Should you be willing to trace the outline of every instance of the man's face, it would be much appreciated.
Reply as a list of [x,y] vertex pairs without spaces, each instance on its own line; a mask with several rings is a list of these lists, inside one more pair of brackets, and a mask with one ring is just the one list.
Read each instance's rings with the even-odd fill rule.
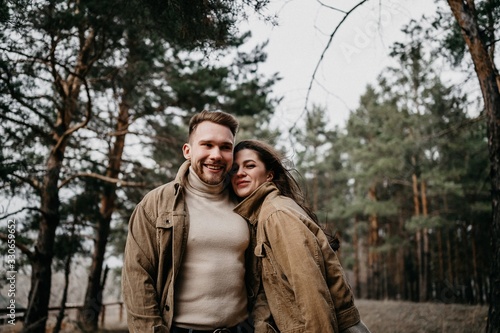
[[213,185],[221,183],[232,166],[233,160],[233,153],[234,137],[229,128],[209,121],[204,121],[198,125],[192,134],[189,143],[184,144],[183,149],[183,153],[185,158],[191,161],[191,166],[201,180],[208,184]]

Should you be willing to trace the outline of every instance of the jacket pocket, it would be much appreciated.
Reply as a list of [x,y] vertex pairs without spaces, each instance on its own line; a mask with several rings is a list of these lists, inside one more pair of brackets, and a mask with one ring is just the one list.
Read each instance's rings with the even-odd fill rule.
[[172,227],[174,219],[174,215],[173,212],[164,212],[160,213],[156,220],[156,228],[158,228],[167,229]]

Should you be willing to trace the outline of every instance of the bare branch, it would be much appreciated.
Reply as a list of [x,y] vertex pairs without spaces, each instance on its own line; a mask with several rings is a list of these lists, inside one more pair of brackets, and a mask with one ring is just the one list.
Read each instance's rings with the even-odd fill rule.
[[321,4],[321,6],[340,12],[344,14],[347,14],[347,12],[338,8],[330,6],[326,4],[319,0],[316,1]]
[[445,129],[436,134],[424,137],[423,139],[426,140],[430,141],[435,139],[436,138],[444,136],[450,133],[478,122],[483,120],[486,119],[486,114],[483,114],[475,118],[464,121],[456,125]]
[[117,186],[124,187],[144,187],[148,184],[144,183],[132,182],[121,180],[122,179],[108,177],[100,174],[94,173],[78,173],[73,175],[61,182],[61,184],[57,187],[61,188],[68,184],[71,180],[78,178],[85,178],[83,177],[99,179],[106,182],[111,183],[117,184]]
[[41,191],[42,187],[42,186],[38,180],[34,178],[32,178],[24,177],[14,173],[11,174],[11,175],[16,178],[28,184],[36,191]]
[[128,129],[126,130],[115,131],[107,133],[107,136],[120,136],[130,134],[139,136],[142,135],[140,132],[130,131]]
[[[82,81],[86,91],[87,97],[87,111],[85,119],[81,122],[72,127],[67,129],[61,136],[58,141],[54,146],[52,150],[53,152],[57,151],[70,135],[76,131],[86,126],[90,120],[92,115],[92,99],[90,95],[90,89],[85,76],[93,63],[99,58],[100,54],[90,59],[87,58],[92,48],[92,44],[95,40],[95,31],[91,30],[89,35],[86,39],[82,37],[82,45],[77,67],[79,71],[75,73],[69,72],[72,77],[72,82],[77,79]],[[61,95],[66,96],[72,95],[69,89],[66,93],[63,88],[61,91]],[[54,72],[54,77],[56,82],[60,78],[56,72]],[[53,65],[56,65],[55,59],[53,59]],[[71,82],[67,87],[72,87]],[[55,66],[53,66],[54,70]]]
[[304,108],[302,113],[297,119],[291,128],[295,127],[299,119],[303,117],[304,114],[308,112],[308,108],[307,106],[309,101],[310,93],[312,89],[313,82],[315,81],[317,72],[321,63],[322,63],[324,57],[327,51],[330,47],[333,38],[340,27],[347,18],[352,12],[363,4],[369,0],[362,0],[348,11],[347,11],[342,19],[330,35],[328,42],[320,56],[312,75],[307,91]]
[[170,137],[156,135],[152,135],[144,132],[131,131],[127,130],[119,130],[121,131],[116,131],[108,133],[106,134],[109,136],[118,136],[130,134],[133,135],[155,139],[157,141],[164,142],[166,143],[176,145],[174,144],[179,144],[180,139],[175,137],[169,136]]
[[14,212],[0,216],[0,220],[3,220],[9,218],[9,217],[20,213],[23,211],[28,210],[33,211],[37,211],[41,213],[43,212],[38,208],[36,207],[24,207]]
[[90,94],[90,89],[88,86],[87,82],[84,78],[83,80],[83,84],[84,84],[87,95],[87,111],[85,119],[81,122],[70,128],[63,133],[56,144],[51,151],[56,152],[59,148],[67,138],[69,136],[73,133],[87,125],[91,118],[92,112],[92,100]]

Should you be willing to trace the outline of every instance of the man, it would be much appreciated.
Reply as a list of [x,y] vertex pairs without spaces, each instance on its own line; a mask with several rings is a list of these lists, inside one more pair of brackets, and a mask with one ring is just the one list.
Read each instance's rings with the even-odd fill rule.
[[200,332],[239,332],[248,316],[247,303],[247,290],[245,284],[245,252],[250,242],[249,230],[245,220],[232,211],[236,203],[228,191],[227,174],[233,165],[233,149],[238,123],[234,117],[221,111],[202,111],[190,120],[188,141],[183,147],[183,154],[187,161],[180,167],[175,180],[159,187],[148,193],[135,209],[130,219],[128,236],[125,249],[122,282],[123,295],[128,314],[128,325],[131,332],[195,333]]

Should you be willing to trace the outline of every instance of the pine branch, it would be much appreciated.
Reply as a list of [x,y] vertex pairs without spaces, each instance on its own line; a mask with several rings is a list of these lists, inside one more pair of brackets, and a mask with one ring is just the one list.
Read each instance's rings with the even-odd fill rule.
[[[31,261],[34,256],[34,253],[25,245],[19,242],[20,241],[16,239],[15,246],[24,254],[28,257],[30,261]],[[7,241],[9,240],[8,234],[2,233],[0,233],[0,239]]]

